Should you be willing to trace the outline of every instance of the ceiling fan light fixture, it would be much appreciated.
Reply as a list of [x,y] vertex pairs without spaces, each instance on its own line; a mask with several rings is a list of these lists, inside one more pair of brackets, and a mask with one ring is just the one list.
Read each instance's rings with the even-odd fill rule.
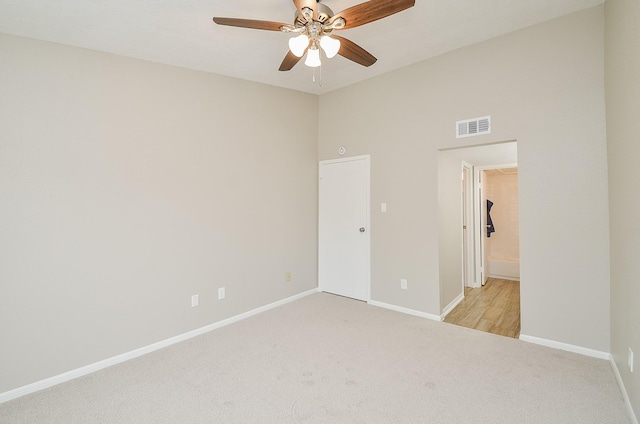
[[305,65],[311,67],[318,67],[321,65],[320,56],[319,50],[317,46],[312,46],[308,48],[305,64]]
[[292,53],[298,57],[302,57],[305,51],[309,45],[309,37],[305,34],[300,34],[299,36],[293,37],[289,39],[289,47]]
[[327,35],[320,37],[320,45],[326,54],[327,58],[333,58],[337,54],[340,49],[340,40],[331,37]]

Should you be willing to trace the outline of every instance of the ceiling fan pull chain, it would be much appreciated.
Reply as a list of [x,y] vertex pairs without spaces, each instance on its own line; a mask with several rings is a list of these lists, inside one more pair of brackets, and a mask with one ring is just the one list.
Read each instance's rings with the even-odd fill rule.
[[319,85],[321,88],[322,84],[322,66],[320,66],[312,68],[313,75],[312,73],[312,82],[315,83],[316,83],[316,69],[320,70],[319,71]]

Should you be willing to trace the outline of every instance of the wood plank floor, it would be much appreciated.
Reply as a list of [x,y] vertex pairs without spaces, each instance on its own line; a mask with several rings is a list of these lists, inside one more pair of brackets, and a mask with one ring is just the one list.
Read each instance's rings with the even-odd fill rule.
[[446,317],[444,321],[449,323],[518,339],[520,332],[520,283],[516,281],[489,278],[485,286],[478,288],[465,288],[465,297]]

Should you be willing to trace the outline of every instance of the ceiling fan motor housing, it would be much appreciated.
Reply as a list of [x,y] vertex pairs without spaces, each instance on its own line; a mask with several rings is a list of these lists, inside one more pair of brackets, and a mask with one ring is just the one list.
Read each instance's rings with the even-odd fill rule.
[[[324,24],[326,22],[334,16],[334,12],[327,6],[321,3],[317,3],[317,11],[318,15],[315,21],[319,22]],[[311,19],[305,16],[298,10],[296,10],[295,17],[295,26],[298,27],[305,26]],[[314,12],[310,9],[308,9],[310,12],[310,16],[312,16]]]

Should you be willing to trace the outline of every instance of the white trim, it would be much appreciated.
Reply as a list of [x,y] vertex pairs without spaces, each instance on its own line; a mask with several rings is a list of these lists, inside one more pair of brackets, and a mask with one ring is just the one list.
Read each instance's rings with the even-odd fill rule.
[[519,339],[523,341],[545,346],[575,353],[596,358],[608,360],[610,356],[610,353],[565,343],[531,336],[520,334]]
[[370,154],[364,154],[366,155],[351,156],[333,159],[323,160],[319,161],[319,164],[332,164],[344,162],[363,160],[369,160],[370,162]]
[[0,404],[34,392],[42,390],[92,373],[111,366],[133,359],[166,347],[192,338],[198,336],[269,310],[318,292],[317,288],[313,289],[231,317],[185,333],[149,345],[82,367],[14,389],[0,394]]
[[636,416],[632,406],[625,386],[616,363],[613,357],[613,355],[609,355],[609,361],[615,376],[619,387],[622,393],[624,401],[629,417],[631,420],[632,424],[640,424]]
[[367,303],[371,305],[403,313],[420,317],[425,318],[436,321],[442,321],[440,316],[427,313],[415,310],[394,305],[376,301],[370,300]]
[[446,316],[464,299],[464,292],[462,292],[448,305],[444,308],[440,317],[440,320],[443,321]]
[[366,166],[366,206],[366,249],[366,269],[365,273],[366,285],[366,301],[371,300],[371,205],[371,159],[369,154],[363,156],[363,160],[365,160]]

